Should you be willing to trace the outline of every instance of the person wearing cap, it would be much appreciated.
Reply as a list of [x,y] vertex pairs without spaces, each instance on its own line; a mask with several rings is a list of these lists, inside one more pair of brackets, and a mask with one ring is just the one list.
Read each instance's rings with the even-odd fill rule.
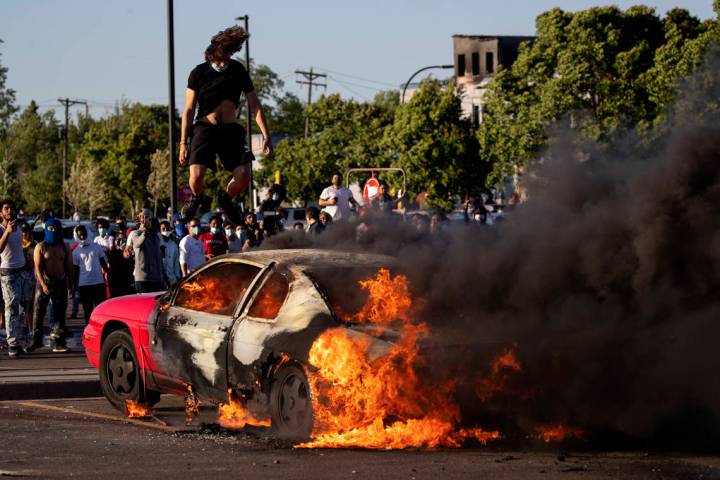
[[143,293],[155,292],[165,290],[166,281],[163,261],[165,246],[159,231],[159,225],[150,209],[144,207],[138,216],[138,229],[131,232],[128,237],[125,255],[129,256],[131,250],[135,258],[134,278],[136,293]]
[[98,235],[94,238],[94,242],[98,244],[104,248],[106,252],[112,249],[115,245],[115,241],[114,236],[110,234],[109,223],[106,219],[101,218],[96,220],[96,227],[98,231]]
[[[182,116],[179,160],[182,165],[189,164],[189,184],[192,194],[183,207],[182,213],[186,223],[197,214],[199,209],[205,201],[204,190],[204,176],[207,168],[215,168],[217,155],[224,167],[234,175],[226,187],[218,192],[217,203],[221,206],[229,221],[236,225],[242,223],[242,218],[234,203],[233,198],[248,188],[253,155],[245,144],[246,131],[236,120],[242,92],[245,97],[263,136],[263,153],[267,156],[272,155],[273,149],[266,119],[252,81],[245,66],[230,57],[240,50],[248,35],[244,28],[234,26],[215,34],[205,52],[205,62],[196,66],[189,75],[186,93],[186,101]],[[189,148],[187,141],[192,138]]]
[[31,327],[32,340],[24,352],[29,353],[43,346],[43,321],[50,301],[53,311],[54,325],[50,335],[53,352],[60,353],[69,351],[65,343],[66,333],[66,314],[67,298],[72,295],[74,289],[72,285],[73,273],[73,256],[63,241],[63,234],[61,222],[55,219],[50,219],[45,224],[44,240],[35,246],[33,258],[34,270],[37,286],[35,292],[33,313]]
[[93,309],[106,299],[106,290],[103,272],[107,274],[109,270],[105,250],[99,245],[89,240],[87,230],[84,225],[79,225],[74,228],[78,239],[77,247],[72,252],[72,256],[74,268],[74,285],[77,285],[81,303],[83,307],[86,326],[89,321]]

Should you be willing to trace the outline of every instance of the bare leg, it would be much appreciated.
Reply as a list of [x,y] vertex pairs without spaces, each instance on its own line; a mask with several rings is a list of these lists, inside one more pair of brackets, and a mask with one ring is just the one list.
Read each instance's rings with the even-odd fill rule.
[[228,184],[226,190],[231,198],[236,196],[245,191],[249,187],[250,171],[250,163],[245,164],[237,167],[233,170],[233,177]]
[[190,174],[189,179],[189,185],[194,196],[198,196],[204,192],[204,177],[207,167],[203,165],[194,164],[189,166],[189,170]]

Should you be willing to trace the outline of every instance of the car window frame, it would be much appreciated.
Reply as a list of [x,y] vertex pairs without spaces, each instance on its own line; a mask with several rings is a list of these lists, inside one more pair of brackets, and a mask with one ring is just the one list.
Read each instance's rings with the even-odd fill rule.
[[238,312],[239,314],[238,318],[242,320],[250,320],[262,323],[273,324],[277,323],[277,315],[272,319],[268,319],[249,315],[249,311],[258,295],[275,272],[283,276],[288,285],[288,290],[282,303],[278,311],[278,315],[285,305],[292,292],[292,281],[294,277],[292,272],[288,269],[279,268],[277,265],[273,265],[273,268],[267,270],[263,275],[262,282],[255,286],[251,296],[247,297],[243,308]]
[[[254,291],[256,284],[265,276],[265,272],[274,265],[275,261],[268,264],[264,264],[246,259],[236,258],[227,258],[220,261],[206,263],[183,279],[174,287],[172,295],[168,302],[170,308],[182,309],[189,312],[202,313],[208,315],[217,315],[225,318],[236,319],[242,306],[247,303],[247,299],[249,294]],[[191,280],[196,276],[213,267],[230,264],[231,263],[239,263],[256,267],[260,269],[253,280],[249,284],[246,292],[239,300],[232,314],[228,315],[215,313],[203,312],[176,305],[175,302],[182,284]]]

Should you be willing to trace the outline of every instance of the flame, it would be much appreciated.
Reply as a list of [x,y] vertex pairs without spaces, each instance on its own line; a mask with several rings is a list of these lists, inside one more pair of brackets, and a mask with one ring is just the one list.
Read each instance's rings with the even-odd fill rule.
[[[234,305],[237,300],[237,293],[232,289],[225,286],[222,279],[199,275],[192,281],[181,284],[182,303],[185,308],[196,310],[207,311],[217,313],[222,312],[230,305]],[[245,287],[240,295],[246,291]]]
[[220,403],[218,406],[219,418],[218,420],[221,426],[228,428],[239,429],[243,428],[247,425],[256,426],[271,426],[270,419],[262,419],[258,418],[246,408],[244,398],[239,398],[234,395],[232,390],[228,390],[229,399],[228,403]]
[[459,447],[466,439],[473,438],[483,443],[500,437],[499,432],[488,432],[481,429],[457,429],[460,418],[459,408],[452,398],[454,383],[427,386],[417,377],[416,368],[425,362],[419,354],[419,341],[428,334],[428,327],[422,322],[413,322],[411,315],[415,307],[409,291],[407,278],[403,275],[391,276],[389,270],[381,269],[374,278],[359,283],[369,294],[367,302],[353,318],[360,323],[370,323],[380,327],[378,335],[386,328],[396,328],[401,334],[397,343],[389,344],[389,352],[376,358],[370,354],[374,342],[371,337],[356,334],[344,328],[331,329],[325,332],[313,343],[307,360],[318,370],[307,373],[311,388],[315,393],[312,397],[315,419],[312,441],[297,446],[301,448],[356,447],[379,449],[394,449],[412,447]]
[[147,417],[151,415],[150,409],[145,406],[141,404],[127,399],[125,403],[126,407],[126,416],[129,418],[138,418]]
[[511,393],[508,385],[511,379],[509,374],[510,372],[521,373],[523,369],[515,354],[516,344],[515,343],[492,361],[490,373],[488,377],[479,379],[476,389],[476,393],[482,402],[486,402],[499,393]]
[[556,442],[560,442],[572,438],[576,438],[580,439],[584,438],[585,434],[583,430],[577,427],[567,426],[563,424],[555,424],[557,425],[543,426],[535,428],[536,438],[543,440],[545,443]]
[[188,393],[185,397],[184,401],[186,418],[186,425],[190,425],[193,421],[194,417],[199,416],[199,407],[203,402],[199,399],[198,399],[193,390],[191,385],[187,385]]

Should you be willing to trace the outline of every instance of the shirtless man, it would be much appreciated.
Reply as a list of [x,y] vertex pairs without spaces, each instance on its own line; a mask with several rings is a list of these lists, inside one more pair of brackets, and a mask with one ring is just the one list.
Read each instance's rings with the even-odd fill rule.
[[71,283],[73,268],[72,255],[63,240],[63,232],[61,222],[56,219],[50,219],[45,224],[45,240],[36,245],[34,252],[34,268],[37,284],[34,301],[34,307],[32,323],[32,341],[24,350],[29,353],[43,346],[43,323],[49,300],[52,300],[52,305],[55,322],[55,326],[50,335],[53,352],[60,353],[69,351],[65,343],[65,334],[66,326],[65,322],[67,298],[72,296],[73,290]]
[[[242,224],[242,219],[232,199],[248,188],[252,158],[252,153],[245,144],[246,130],[236,122],[237,110],[240,104],[240,96],[243,92],[264,138],[263,153],[267,156],[272,155],[273,151],[266,119],[251,80],[245,67],[237,61],[231,59],[232,55],[239,51],[248,36],[243,28],[235,26],[218,33],[212,39],[205,52],[205,62],[196,66],[189,75],[185,106],[182,116],[182,121],[179,160],[182,165],[189,163],[189,185],[193,193],[181,211],[186,222],[195,217],[204,200],[204,176],[207,168],[215,168],[215,159],[218,155],[224,168],[232,172],[233,176],[226,189],[218,192],[217,202],[230,222],[236,225]],[[187,142],[192,137],[189,153]]]

